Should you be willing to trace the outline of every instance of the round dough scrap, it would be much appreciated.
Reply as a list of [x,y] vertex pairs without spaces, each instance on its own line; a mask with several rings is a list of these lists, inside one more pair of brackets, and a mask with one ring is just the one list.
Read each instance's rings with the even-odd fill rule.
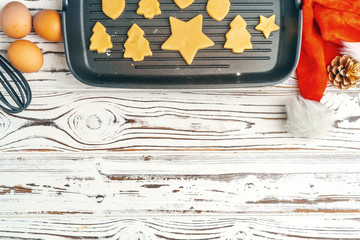
[[174,0],[175,4],[181,9],[183,9],[188,7],[196,0]]
[[223,20],[229,12],[231,3],[230,2],[229,0],[208,0],[207,6],[206,8],[207,12],[214,20],[219,21]]
[[123,12],[125,8],[125,0],[102,0],[102,10],[106,16],[107,15],[110,18],[114,20],[118,18]]

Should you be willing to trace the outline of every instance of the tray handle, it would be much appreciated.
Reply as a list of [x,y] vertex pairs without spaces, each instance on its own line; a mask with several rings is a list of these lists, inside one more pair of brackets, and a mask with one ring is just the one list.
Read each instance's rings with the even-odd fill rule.
[[63,0],[62,3],[62,11],[66,11],[68,8],[68,0]]

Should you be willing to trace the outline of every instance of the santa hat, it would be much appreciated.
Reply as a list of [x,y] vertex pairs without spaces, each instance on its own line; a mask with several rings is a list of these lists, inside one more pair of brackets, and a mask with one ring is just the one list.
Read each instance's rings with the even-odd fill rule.
[[328,76],[327,67],[336,56],[343,54],[347,55],[355,60],[360,61],[360,0],[303,0],[303,29],[302,44],[299,63],[296,71],[301,95],[291,100],[286,106],[288,117],[286,125],[287,130],[297,136],[306,137],[318,137],[328,133],[333,123],[333,111],[320,102],[328,83]]

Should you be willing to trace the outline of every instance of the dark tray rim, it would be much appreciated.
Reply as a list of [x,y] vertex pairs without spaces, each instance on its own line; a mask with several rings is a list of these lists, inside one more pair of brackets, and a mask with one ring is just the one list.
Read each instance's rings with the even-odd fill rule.
[[[302,38],[303,18],[301,0],[295,0],[295,4],[298,8],[299,13],[298,22],[297,46],[295,52],[296,52],[293,67],[282,74],[278,74],[278,77],[273,81],[260,82],[255,80],[260,77],[258,73],[242,74],[241,77],[246,76],[254,79],[251,84],[241,83],[218,83],[222,78],[231,76],[225,75],[220,75],[212,76],[211,79],[217,83],[197,84],[191,84],[187,83],[179,84],[161,84],[155,82],[153,78],[148,78],[150,83],[119,83],[113,84],[104,82],[100,83],[96,83],[88,80],[78,74],[72,62],[68,45],[68,37],[66,25],[66,11],[68,7],[68,0],[62,0],[63,5],[62,18],[62,28],[64,39],[64,46],[66,61],[70,71],[76,79],[85,84],[96,87],[118,88],[141,89],[213,89],[228,89],[241,88],[264,87],[276,85],[281,83],[288,79],[295,71],[299,61]],[[171,76],[171,78],[182,80],[189,76],[176,76],[178,77]],[[140,77],[130,77],[129,80],[133,79],[134,81]],[[199,76],[203,78],[209,78],[210,76]],[[276,67],[269,72],[277,71]],[[159,79],[164,79],[170,77],[159,77]],[[143,80],[147,77],[142,76]],[[103,78],[107,76],[98,76]],[[262,73],[263,76],[268,74]]]

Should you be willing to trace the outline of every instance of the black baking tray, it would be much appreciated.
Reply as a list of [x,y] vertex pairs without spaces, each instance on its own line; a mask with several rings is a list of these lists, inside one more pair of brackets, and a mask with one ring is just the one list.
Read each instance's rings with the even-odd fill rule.
[[[191,6],[182,10],[178,8],[172,0],[159,0],[162,14],[150,19],[146,19],[142,16],[136,14],[139,0],[126,0],[125,10],[119,18],[115,20],[109,18],[101,11],[101,0],[63,0],[63,11],[62,16],[65,52],[68,65],[70,70],[77,79],[86,84],[105,87],[142,88],[231,88],[263,86],[275,85],[285,80],[290,76],[297,66],[300,50],[302,27],[302,12],[299,0],[231,0],[231,6],[229,14],[220,22],[214,20],[206,13],[206,6],[207,0],[196,0]],[[192,64],[188,66],[178,51],[162,51],[161,46],[171,34],[169,17],[173,16],[186,22],[199,14],[203,14],[203,32],[216,43],[213,47],[199,50]],[[236,15],[240,15],[246,20],[248,29],[252,36],[253,49],[237,55],[228,49],[224,49],[225,35],[229,29],[229,25]],[[135,62],[130,59],[123,58],[124,44],[127,38],[127,32],[133,23],[137,24],[143,29],[152,49],[153,56],[147,57],[141,62]],[[92,29],[97,21],[101,22],[106,28],[112,39],[114,47],[106,53],[100,54],[89,50],[90,40]],[[269,38],[265,39],[262,33],[253,29],[259,22],[259,15],[267,16],[276,15],[276,24],[280,26],[280,30],[271,34]]]

